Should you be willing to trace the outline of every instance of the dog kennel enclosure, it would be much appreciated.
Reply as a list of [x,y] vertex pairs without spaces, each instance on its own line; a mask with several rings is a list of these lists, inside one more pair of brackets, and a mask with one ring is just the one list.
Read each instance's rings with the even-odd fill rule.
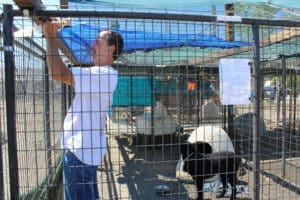
[[[94,28],[112,28],[122,33],[127,49],[122,56],[114,65],[120,75],[112,106],[108,115],[107,128],[108,153],[99,167],[98,187],[102,199],[188,199],[193,183],[179,180],[176,176],[176,166],[180,153],[178,137],[182,134],[189,134],[202,125],[218,126],[226,131],[237,153],[242,159],[239,178],[241,188],[237,198],[244,199],[298,199],[300,195],[299,107],[300,21],[276,20],[208,15],[168,13],[135,12],[90,10],[50,10],[32,9],[26,17],[21,9],[15,9],[10,5],[3,5],[0,60],[1,70],[0,156],[0,199],[61,199],[63,183],[61,178],[60,159],[61,149],[59,143],[64,116],[72,99],[72,89],[50,80],[45,61],[45,44],[42,34],[36,33],[29,36],[14,36],[16,19],[21,29],[34,29],[35,25],[31,18],[45,19],[55,17],[63,21],[67,18],[69,24],[63,27],[61,36],[63,57],[69,66],[82,66],[90,64],[85,49],[94,38]],[[247,59],[251,85],[248,104],[223,104],[219,65],[221,59]],[[276,88],[274,100],[264,96],[263,85],[266,80],[272,80]],[[207,198],[213,198],[215,194],[206,192]],[[238,76],[242,75],[238,68],[234,68]]]

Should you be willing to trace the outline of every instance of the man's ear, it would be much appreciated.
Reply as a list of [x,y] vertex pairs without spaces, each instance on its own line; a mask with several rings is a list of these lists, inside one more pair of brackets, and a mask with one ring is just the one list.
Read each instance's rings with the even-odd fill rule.
[[109,47],[109,51],[112,56],[116,48],[114,45],[110,45]]

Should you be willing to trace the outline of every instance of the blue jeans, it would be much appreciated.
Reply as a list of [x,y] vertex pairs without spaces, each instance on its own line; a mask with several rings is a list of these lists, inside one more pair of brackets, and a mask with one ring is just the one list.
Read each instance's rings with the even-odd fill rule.
[[64,151],[63,162],[64,189],[64,200],[95,200],[100,199],[97,187],[97,166],[88,165],[83,163],[79,160],[76,157],[72,152],[68,151]]

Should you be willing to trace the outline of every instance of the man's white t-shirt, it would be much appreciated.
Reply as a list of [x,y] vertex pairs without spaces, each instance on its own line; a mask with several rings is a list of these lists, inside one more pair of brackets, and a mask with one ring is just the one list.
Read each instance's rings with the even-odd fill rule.
[[106,118],[109,107],[112,101],[113,93],[116,87],[119,73],[110,66],[95,66],[88,68],[72,68],[71,70],[73,74],[75,83],[74,85],[75,95],[72,104],[69,109],[66,117],[64,121],[64,131],[62,137],[62,148],[70,150],[79,160],[86,164],[93,165],[99,165],[106,152],[107,145],[105,132],[106,124]]

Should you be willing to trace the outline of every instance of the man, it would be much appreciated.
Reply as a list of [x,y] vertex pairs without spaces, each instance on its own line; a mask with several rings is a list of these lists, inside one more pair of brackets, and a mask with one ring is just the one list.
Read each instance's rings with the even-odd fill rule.
[[110,30],[105,30],[100,32],[91,47],[94,66],[84,68],[76,67],[69,69],[64,63],[59,55],[58,46],[57,30],[59,29],[60,24],[56,21],[43,24],[43,31],[46,41],[46,58],[49,72],[52,77],[52,79],[72,86],[75,91],[75,95],[64,121],[64,125],[61,143],[63,151],[64,196],[66,200],[87,200],[100,199],[97,187],[97,168],[106,152],[106,138],[105,133],[106,121],[106,117],[112,98],[112,94],[117,84],[118,72],[112,68],[112,64],[122,52],[123,48],[123,39],[119,34]]

